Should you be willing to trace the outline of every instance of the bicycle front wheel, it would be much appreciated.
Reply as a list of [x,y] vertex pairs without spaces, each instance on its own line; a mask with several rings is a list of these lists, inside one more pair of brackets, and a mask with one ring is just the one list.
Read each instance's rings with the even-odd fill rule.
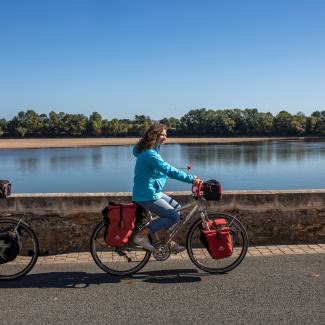
[[[35,233],[30,226],[23,222],[16,219],[10,218],[4,218],[0,220],[0,233],[16,231],[14,230],[16,229],[19,237],[20,247],[19,253],[14,260],[6,263],[0,264],[0,280],[13,280],[21,277],[27,274],[34,266],[37,261],[39,253],[39,245],[38,240]],[[4,240],[0,241],[0,250],[2,245],[6,245]]]
[[104,239],[104,235],[106,224],[103,222],[96,226],[91,237],[90,246],[91,254],[96,264],[105,272],[115,275],[129,275],[138,271],[146,265],[150,258],[151,254],[150,252],[135,244],[130,239],[128,244],[120,248],[116,248],[108,245]]
[[243,260],[247,252],[248,246],[248,239],[246,231],[243,226],[237,218],[228,214],[222,213],[214,213],[208,215],[209,220],[213,221],[221,218],[226,220],[226,226],[230,228],[232,236],[233,252],[231,256],[220,259],[213,259],[210,254],[204,240],[202,240],[202,236],[201,227],[202,221],[201,219],[195,222],[188,233],[187,240],[187,248],[189,256],[193,263],[199,268],[210,273],[224,273],[232,270],[238,266]]

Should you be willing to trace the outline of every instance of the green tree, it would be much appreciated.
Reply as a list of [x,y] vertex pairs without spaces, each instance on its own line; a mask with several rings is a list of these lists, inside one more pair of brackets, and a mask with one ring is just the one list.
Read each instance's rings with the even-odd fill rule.
[[27,110],[26,112],[22,111],[19,112],[17,116],[16,116],[12,119],[10,127],[13,134],[19,137],[24,137],[25,135],[32,136],[37,136],[42,135],[43,127],[43,123],[42,119],[35,111],[31,110]]
[[123,119],[119,120],[119,134],[123,136],[127,136],[132,125],[133,124],[129,122],[131,121],[127,119]]
[[40,136],[47,135],[49,135],[49,119],[47,115],[48,114],[40,114],[39,118],[40,120]]
[[103,127],[103,132],[105,135],[116,136],[123,136],[128,135],[128,130],[130,126],[128,120],[120,120],[115,118],[110,121],[104,120]]
[[200,109],[195,109],[190,111],[186,114],[180,119],[180,130],[183,134],[202,135],[214,132],[213,131],[213,123],[210,121],[214,118],[215,112],[211,110],[206,111],[205,107]]
[[313,116],[311,116],[306,118],[306,134],[308,135],[312,135],[316,133],[315,126],[316,128],[317,118]]
[[245,134],[247,134],[252,135],[257,133],[259,120],[259,114],[257,109],[250,109],[246,108],[242,113],[243,118],[246,122],[244,124],[246,129],[244,130]]
[[48,123],[48,133],[53,136],[58,136],[63,135],[66,133],[65,126],[65,119],[66,113],[62,112],[57,113],[53,111],[52,110],[49,114]]
[[164,118],[159,121],[161,123],[165,125],[166,125],[168,133],[168,134],[172,134],[172,135],[177,133],[177,128],[179,125],[179,120],[176,118],[172,117],[170,118]]
[[120,133],[120,124],[118,119],[112,119],[108,124],[109,134],[112,135],[119,135]]
[[42,119],[39,114],[32,110],[27,110],[25,115],[26,119],[26,124],[28,131],[28,135],[32,135],[33,136],[37,135],[38,136],[42,134],[43,125],[42,120]]
[[265,113],[259,113],[258,116],[256,128],[256,134],[261,135],[270,135],[273,131],[273,122],[274,118],[272,114],[269,112]]
[[88,126],[90,136],[91,135],[95,136],[99,136],[101,135],[102,123],[102,117],[99,113],[95,112],[93,112],[90,116]]
[[226,109],[225,112],[235,123],[235,125],[233,129],[233,134],[236,135],[242,135],[247,134],[248,127],[246,117],[243,111],[239,109]]
[[215,116],[213,123],[214,127],[214,131],[216,135],[222,135],[224,136],[233,134],[235,125],[235,122],[225,111],[221,110],[217,110]]
[[305,134],[306,130],[307,119],[303,113],[298,113],[298,114],[293,116],[291,122],[290,129],[292,134],[301,136],[301,135]]
[[276,134],[279,135],[287,135],[292,134],[291,123],[293,118],[291,114],[285,111],[281,111],[275,116],[274,121],[274,129]]
[[162,120],[161,119],[161,123],[165,124],[168,128],[172,129],[176,129],[177,125],[178,119],[174,117],[169,117],[171,118],[166,118]]
[[218,135],[218,131],[217,133],[215,127],[216,111],[215,110],[209,109],[210,110],[206,110],[202,117],[202,127],[205,128],[205,133],[208,135],[214,135],[214,136]]
[[3,136],[5,134],[7,127],[7,123],[5,119],[1,118],[0,121],[0,136]]
[[60,134],[59,121],[59,116],[56,112],[52,111],[49,114],[49,121],[48,130],[49,134],[54,135],[58,135]]
[[23,111],[20,111],[17,116],[13,116],[15,117],[10,121],[10,133],[15,136],[19,137],[23,137],[32,131],[30,128],[30,127],[32,123],[29,123],[28,115],[32,115],[30,113],[27,115],[28,114]]
[[317,119],[315,127],[315,133],[318,135],[325,135],[325,111],[322,111],[320,117],[318,118]]
[[149,116],[141,115],[135,115],[135,118],[129,131],[130,131],[131,134],[140,136],[149,128],[152,123],[152,121],[150,117]]
[[64,130],[64,134],[72,136],[81,136],[86,135],[88,121],[87,117],[82,114],[65,114],[62,121],[63,123]]
[[321,118],[322,114],[322,112],[320,111],[315,111],[310,115],[313,117],[317,118]]
[[109,121],[107,119],[103,119],[102,121],[102,125],[101,134],[104,136],[108,136],[109,134]]
[[[182,135],[194,135],[198,136],[211,135],[217,136],[238,135],[268,135],[272,134],[279,135],[325,135],[325,111],[315,111],[308,117],[301,113],[293,115],[285,111],[279,112],[275,117],[270,113],[259,113],[257,109],[232,109],[216,110],[202,108],[191,110],[179,119],[173,117],[161,119],[160,122],[166,124],[169,134]],[[140,136],[153,122],[149,116],[143,115],[135,115],[134,120],[122,119],[103,120],[101,115],[94,111],[89,118],[81,114],[67,114],[63,112],[58,113],[51,111],[48,116],[45,114],[38,115],[34,110],[20,111],[13,119],[7,122],[5,119],[0,119],[0,136],[6,135],[19,137],[30,136],[83,136],[87,135],[98,136],[102,135],[111,136]]]

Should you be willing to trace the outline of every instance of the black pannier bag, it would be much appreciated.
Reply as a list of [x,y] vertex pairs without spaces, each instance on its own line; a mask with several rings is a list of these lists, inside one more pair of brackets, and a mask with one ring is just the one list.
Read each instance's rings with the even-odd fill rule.
[[0,180],[0,198],[8,198],[6,197],[10,196],[11,192],[11,183],[7,180]]
[[203,193],[203,197],[207,200],[213,201],[217,201],[221,199],[222,195],[222,188],[220,183],[214,179],[210,180],[209,180],[203,183],[202,188]]
[[5,231],[7,232],[1,232],[0,235],[0,264],[4,264],[9,262],[15,260],[17,256],[20,252],[21,246],[20,239],[19,235],[15,232],[9,231]]

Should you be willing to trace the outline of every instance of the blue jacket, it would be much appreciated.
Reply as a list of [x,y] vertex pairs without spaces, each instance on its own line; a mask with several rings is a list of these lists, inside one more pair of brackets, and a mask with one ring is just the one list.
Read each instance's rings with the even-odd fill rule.
[[134,145],[133,149],[133,153],[137,158],[134,171],[134,181],[132,201],[136,202],[157,200],[161,197],[161,193],[166,181],[167,176],[174,179],[189,183],[192,183],[194,179],[193,175],[178,170],[163,160],[158,151],[158,148],[152,149],[147,149],[140,153],[136,153],[136,148]]

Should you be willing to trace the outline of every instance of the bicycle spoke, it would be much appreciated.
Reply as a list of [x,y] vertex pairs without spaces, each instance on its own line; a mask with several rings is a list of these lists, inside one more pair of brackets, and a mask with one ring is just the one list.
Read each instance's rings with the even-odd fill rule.
[[[32,269],[36,262],[38,257],[38,253],[39,249],[37,237],[31,228],[26,224],[22,221],[17,220],[9,218],[0,219],[0,232],[7,231],[17,231],[19,239],[20,247],[19,253],[14,260],[0,265],[0,280],[10,280],[15,279],[24,275]],[[3,240],[2,242],[3,246],[5,243]]]
[[110,247],[104,239],[104,235],[105,225],[100,223],[95,229],[92,236],[91,243],[91,253],[93,257],[96,264],[102,269],[106,272],[117,275],[124,275],[131,274],[137,271],[145,265],[150,258],[150,254],[142,248],[133,244],[132,242],[121,248]]
[[238,266],[246,255],[248,243],[247,236],[245,230],[238,220],[230,215],[219,213],[221,214],[209,215],[210,220],[222,218],[227,221],[227,226],[231,229],[233,249],[232,255],[228,257],[220,259],[213,259],[210,254],[205,242],[201,231],[201,220],[197,221],[192,227],[189,233],[188,240],[188,253],[193,263],[203,270],[212,273],[220,273],[227,272]]

